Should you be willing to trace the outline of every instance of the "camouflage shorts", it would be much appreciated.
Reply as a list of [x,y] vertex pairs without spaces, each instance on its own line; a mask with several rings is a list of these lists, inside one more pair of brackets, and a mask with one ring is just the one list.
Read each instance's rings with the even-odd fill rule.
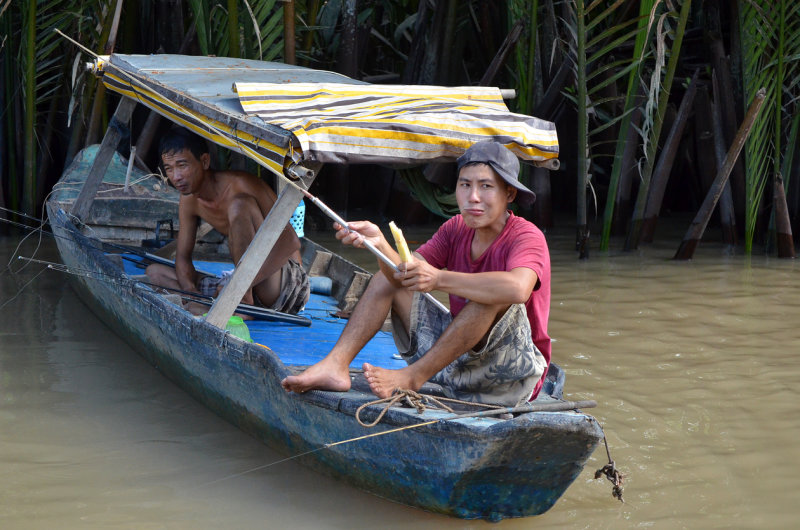
[[[309,297],[310,291],[309,279],[303,267],[290,258],[281,269],[281,290],[277,300],[268,308],[285,313],[295,314],[302,310]],[[228,284],[234,270],[223,272],[221,276],[202,275],[198,283],[198,289],[204,296],[216,296],[218,289]],[[263,305],[256,298],[256,305]]]
[[[511,306],[490,331],[486,345],[478,352],[468,351],[437,373],[430,381],[441,385],[446,396],[462,400],[508,406],[516,406],[529,400],[537,383],[544,373],[547,365],[544,357],[532,341],[530,324],[523,304],[516,304]],[[407,333],[399,317],[392,314],[393,333],[398,350],[407,363],[411,364],[427,353],[453,320],[452,315],[437,308],[425,297],[415,293],[410,318],[411,334]]]

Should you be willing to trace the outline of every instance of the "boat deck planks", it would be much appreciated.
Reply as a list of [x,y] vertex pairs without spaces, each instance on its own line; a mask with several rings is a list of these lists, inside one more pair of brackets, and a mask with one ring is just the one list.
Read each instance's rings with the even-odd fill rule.
[[[298,314],[310,318],[313,322],[309,328],[285,323],[250,320],[246,322],[253,341],[269,348],[288,366],[306,366],[316,363],[333,346],[340,335],[347,320],[334,316],[338,303],[333,297],[313,293],[305,309]],[[386,368],[394,369],[406,366],[405,361],[393,357],[397,351],[391,334],[382,330],[373,338],[356,358],[350,366],[351,370],[360,370],[364,362]],[[208,274],[219,275],[234,268],[231,263],[205,261],[195,261],[195,269]],[[131,276],[141,275],[144,267],[136,263],[140,258],[134,254],[127,254],[123,261],[125,273]]]

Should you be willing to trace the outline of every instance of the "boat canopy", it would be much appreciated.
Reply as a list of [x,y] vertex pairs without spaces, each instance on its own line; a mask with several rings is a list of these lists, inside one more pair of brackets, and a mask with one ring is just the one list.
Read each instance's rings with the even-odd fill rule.
[[95,59],[94,70],[101,74],[106,87],[141,103],[212,141],[249,157],[279,175],[287,168],[306,162],[405,165],[454,160],[474,143],[493,139],[502,143],[523,160],[551,166],[557,162],[558,142],[554,123],[508,111],[498,87],[445,87],[414,85],[371,85],[336,73],[271,62],[202,56],[113,54]]

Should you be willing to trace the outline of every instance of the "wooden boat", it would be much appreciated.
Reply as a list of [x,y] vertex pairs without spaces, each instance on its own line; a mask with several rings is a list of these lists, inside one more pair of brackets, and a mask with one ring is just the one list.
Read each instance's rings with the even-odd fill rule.
[[[85,149],[65,172],[47,203],[49,219],[65,269],[81,299],[102,319],[161,372],[215,412],[283,454],[297,457],[302,463],[373,494],[411,506],[463,518],[499,519],[539,514],[550,508],[577,476],[603,436],[597,420],[562,401],[564,374],[553,364],[542,393],[532,405],[566,410],[472,417],[431,409],[391,407],[375,428],[367,429],[355,419],[357,409],[374,399],[357,368],[365,361],[384,367],[400,367],[389,333],[379,333],[356,358],[352,366],[353,388],[347,392],[312,391],[301,395],[284,392],[279,383],[284,377],[324,357],[345,323],[334,313],[352,303],[369,274],[310,241],[304,239],[303,262],[312,274],[331,278],[330,294],[315,293],[300,316],[310,319],[310,327],[283,321],[249,321],[250,343],[225,330],[227,322],[248,284],[248,258],[258,266],[271,247],[270,236],[286,224],[302,196],[294,186],[286,185],[230,283],[202,319],[182,308],[179,297],[160,294],[143,281],[141,241],[151,238],[158,219],[177,219],[177,193],[156,177],[130,168],[114,150],[133,100],[124,98],[101,146]],[[219,143],[243,152],[266,167],[273,163],[306,186],[323,154],[310,156],[292,132],[244,113],[230,87],[232,77],[253,75],[279,83],[300,79],[316,82],[356,83],[333,74],[269,63],[211,58],[168,56],[111,56],[100,61],[107,85]],[[210,234],[199,247],[196,268],[214,272],[231,265],[218,255],[220,239]],[[443,151],[419,157],[425,161],[451,159],[463,140],[444,141]],[[376,418],[382,409],[371,404],[360,415],[365,422]],[[362,153],[369,161],[391,161]],[[422,391],[436,394],[436,386],[428,385]]]

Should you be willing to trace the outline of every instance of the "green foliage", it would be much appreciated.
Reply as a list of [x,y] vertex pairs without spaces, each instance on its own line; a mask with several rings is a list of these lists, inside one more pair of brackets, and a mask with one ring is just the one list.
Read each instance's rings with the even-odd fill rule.
[[625,96],[625,100],[621,116],[614,157],[609,183],[600,247],[603,251],[608,250],[617,192],[622,170],[622,160],[626,142],[636,104],[636,96],[640,89],[640,79],[643,69],[645,56],[650,38],[653,20],[660,0],[644,0],[640,2],[639,16],[631,63],[635,67],[630,70]]
[[745,238],[745,252],[751,253],[756,227],[765,189],[770,177],[783,171],[787,186],[789,180],[784,168],[784,159],[791,157],[796,146],[798,102],[800,95],[800,4],[794,0],[741,0],[740,5],[740,26],[742,46],[743,87],[747,105],[752,100],[756,92],[762,87],[766,89],[766,100],[744,147],[746,173]]
[[275,60],[283,57],[283,2],[276,0],[239,0],[234,9],[230,9],[232,1],[187,0],[196,28],[198,44],[203,55],[238,56],[248,59]]
[[[49,156],[36,136],[43,122],[51,120],[55,102],[71,92],[72,70],[79,56],[78,50],[68,44],[56,33],[56,29],[82,40],[85,45],[93,46],[92,38],[97,35],[92,23],[96,24],[102,9],[109,9],[112,2],[69,0],[7,0],[0,5],[4,44],[0,52],[5,68],[5,91],[6,103],[3,108],[4,120],[8,127],[3,150],[22,155],[23,165],[19,167],[20,159],[15,156],[9,157],[3,167],[3,177],[7,179],[12,205],[16,206],[17,197],[21,195],[21,208],[32,214],[39,199],[36,195],[36,160],[42,156]],[[23,124],[22,131],[16,124]]]
[[[612,2],[573,0],[567,3],[569,18],[565,20],[564,35],[574,69],[575,85],[564,94],[575,104],[578,118],[578,227],[586,231],[586,188],[591,185],[591,173],[596,166],[593,162],[593,153],[600,145],[601,133],[612,127],[620,127],[616,159],[620,155],[627,133],[645,57],[652,47],[649,40],[651,26],[659,2],[643,1],[637,15],[629,18],[619,17],[626,0],[616,0]],[[618,57],[614,51],[627,46],[634,50],[630,56]],[[615,85],[627,80],[627,90],[624,96],[617,95]],[[659,62],[655,61],[651,71],[660,80]],[[606,217],[610,218],[613,208],[613,194],[606,211]],[[645,141],[651,141],[650,135],[645,128]],[[656,82],[651,84],[656,92],[661,85]],[[663,59],[663,52],[654,56]],[[620,168],[615,168],[617,179]]]

